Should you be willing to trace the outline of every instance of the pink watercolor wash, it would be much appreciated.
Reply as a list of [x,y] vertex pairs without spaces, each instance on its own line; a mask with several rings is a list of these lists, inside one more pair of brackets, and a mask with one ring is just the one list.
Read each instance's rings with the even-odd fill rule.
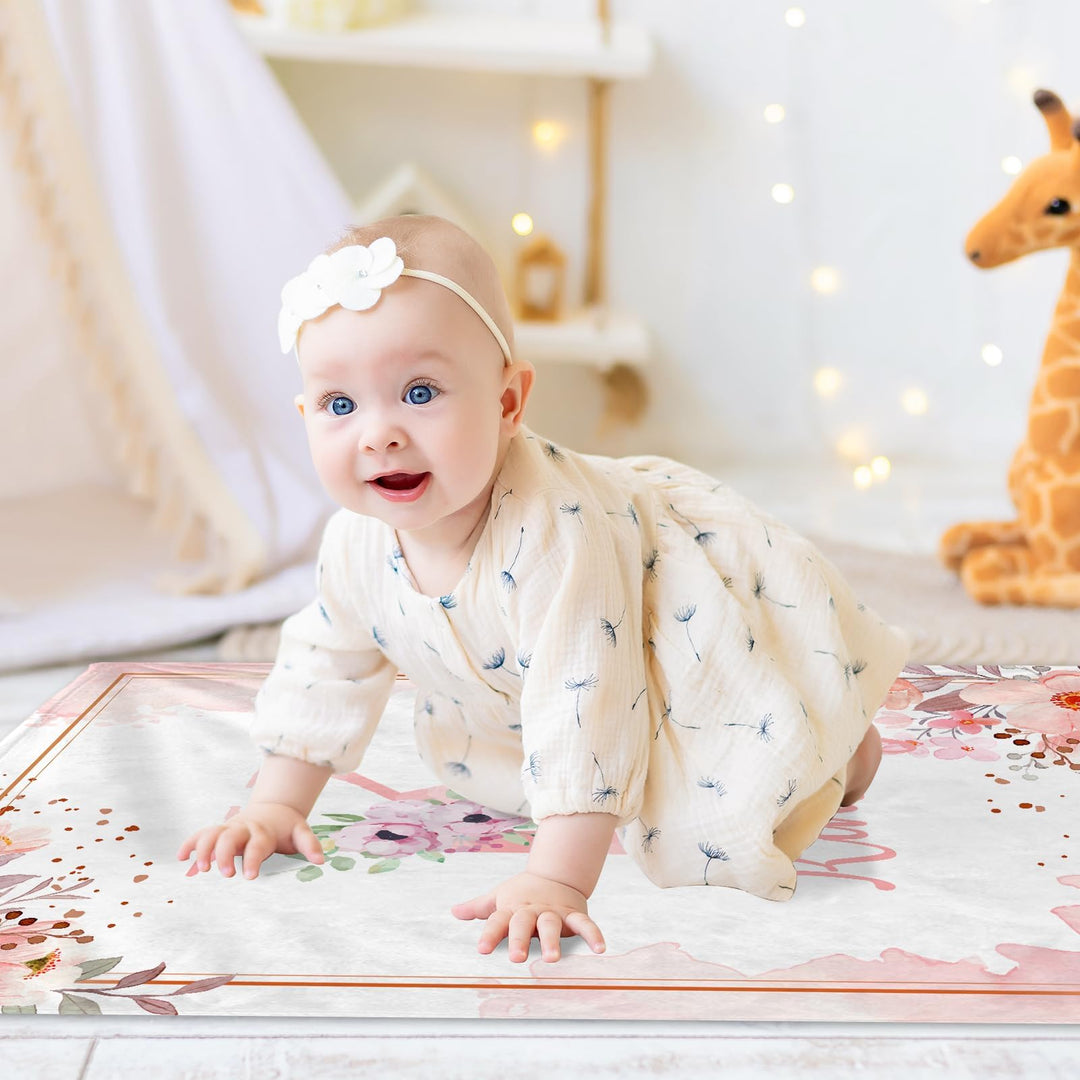
[[[1007,943],[998,944],[995,951],[1015,965],[1006,973],[994,973],[977,959],[947,961],[888,947],[868,960],[840,953],[822,956],[800,964],[749,975],[733,967],[696,959],[679,942],[663,941],[619,954],[593,955],[584,950],[565,954],[557,966],[538,960],[528,966],[535,983],[527,989],[507,985],[479,992],[481,1017],[682,1020],[761,1018],[780,1015],[789,1020],[847,1019],[952,1022],[1076,1022],[1080,980],[1080,952]],[[1072,929],[1080,934],[1080,904],[1052,909]],[[1080,875],[1057,878],[1060,883],[1080,889]],[[560,989],[543,990],[543,983],[560,984]],[[588,988],[564,988],[579,980]]]

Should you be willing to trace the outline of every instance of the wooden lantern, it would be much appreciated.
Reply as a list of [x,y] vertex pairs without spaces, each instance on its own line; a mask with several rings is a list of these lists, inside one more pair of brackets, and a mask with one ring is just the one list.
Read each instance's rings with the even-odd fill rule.
[[525,246],[518,257],[516,285],[518,316],[524,320],[556,321],[561,317],[564,291],[566,256],[547,236],[537,235]]

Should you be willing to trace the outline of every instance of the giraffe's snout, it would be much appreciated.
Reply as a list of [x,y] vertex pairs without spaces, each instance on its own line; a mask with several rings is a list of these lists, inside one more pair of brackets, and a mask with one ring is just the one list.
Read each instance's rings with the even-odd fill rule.
[[972,251],[968,251],[968,258],[973,262],[978,263],[981,257],[981,252],[978,250],[974,250]]

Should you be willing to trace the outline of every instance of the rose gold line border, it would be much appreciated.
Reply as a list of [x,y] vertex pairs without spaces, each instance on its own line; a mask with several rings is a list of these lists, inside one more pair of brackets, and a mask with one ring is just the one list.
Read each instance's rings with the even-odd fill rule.
[[[497,981],[483,982],[368,981],[354,982],[316,981],[303,983],[286,980],[265,980],[252,979],[231,981],[223,987],[268,987],[366,989],[461,989],[515,991],[559,990],[572,991],[590,990],[679,992],[688,993],[818,993],[1001,996],[1080,997],[1080,988],[1061,990],[1025,990],[1015,989],[911,987],[869,987],[858,985],[782,986],[749,983],[724,986],[674,986],[621,983],[583,985],[579,983],[528,983],[509,985]],[[142,985],[147,987],[188,985],[184,980],[156,980]],[[114,986],[113,982],[103,979],[85,980],[84,985]]]
[[[121,673],[76,717],[58,735],[21,774],[12,781],[7,788],[0,792],[0,799],[6,799],[13,790],[62,742],[78,724],[82,722],[89,712],[125,678],[128,673]],[[31,776],[30,780],[36,780],[37,776]],[[6,808],[0,808],[0,813],[4,812]]]

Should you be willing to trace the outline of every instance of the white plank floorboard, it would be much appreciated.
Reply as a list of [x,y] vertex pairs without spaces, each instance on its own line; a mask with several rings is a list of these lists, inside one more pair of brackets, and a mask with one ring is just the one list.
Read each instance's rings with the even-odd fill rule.
[[1002,1038],[903,1038],[811,1037],[782,1038],[619,1034],[615,1035],[447,1035],[399,1040],[382,1036],[283,1038],[114,1038],[97,1040],[81,1080],[141,1080],[147,1074],[203,1080],[304,1076],[306,1080],[338,1080],[351,1077],[420,1080],[436,1075],[442,1080],[542,1080],[554,1075],[566,1078],[721,1076],[728,1080],[769,1076],[795,1076],[825,1080],[872,1077],[876,1080],[911,1080],[947,1076],[954,1080],[1006,1077],[1076,1078],[1080,1039],[1024,1041]]
[[90,1055],[93,1039],[89,1037],[64,1039],[48,1038],[3,1038],[0,1026],[0,1076],[14,1080],[80,1080]]

